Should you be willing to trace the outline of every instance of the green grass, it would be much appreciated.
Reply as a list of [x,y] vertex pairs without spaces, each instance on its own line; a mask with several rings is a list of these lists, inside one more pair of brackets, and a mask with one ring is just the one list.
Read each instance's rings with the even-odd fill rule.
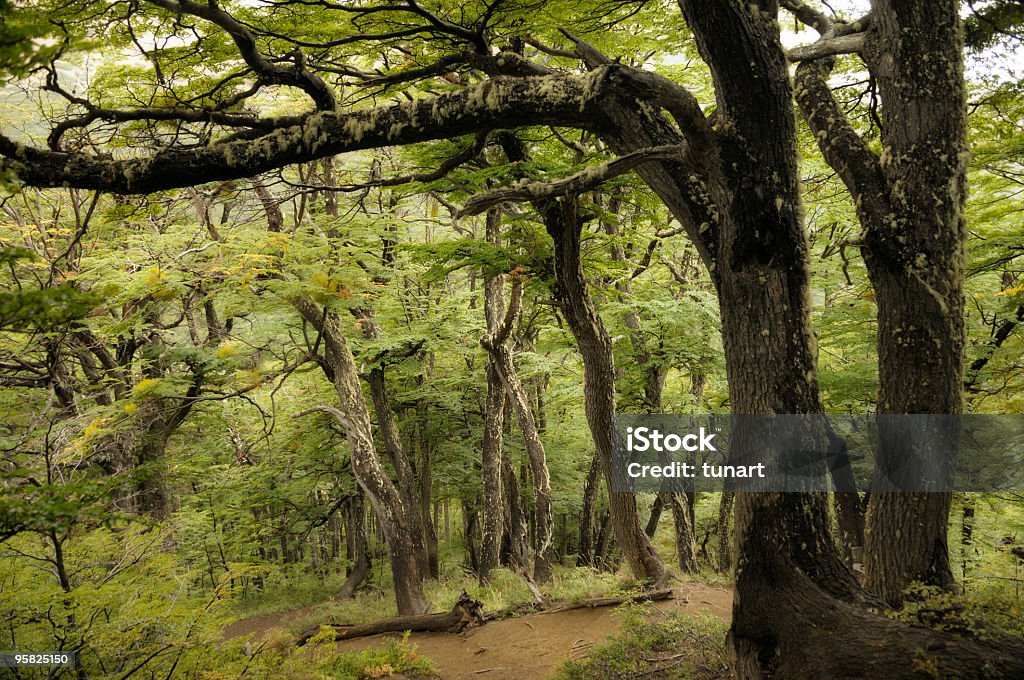
[[407,637],[386,639],[380,645],[364,650],[339,652],[333,640],[333,632],[326,628],[324,633],[311,639],[305,647],[299,648],[295,646],[293,637],[284,633],[277,634],[259,644],[231,642],[217,650],[216,663],[210,663],[208,667],[217,670],[206,670],[196,676],[202,680],[227,680],[241,677],[264,678],[279,680],[367,680],[373,678],[402,677],[411,680],[422,680],[439,677],[435,664],[428,658],[418,654],[415,646],[409,643]]
[[594,650],[586,659],[565,661],[553,676],[557,680],[631,680],[638,678],[704,680],[724,680],[732,677],[728,668],[725,646],[726,623],[710,615],[693,616],[672,614],[651,621],[647,615],[648,609],[643,606],[625,606],[617,614],[625,617],[622,633],[609,638],[609,643]]

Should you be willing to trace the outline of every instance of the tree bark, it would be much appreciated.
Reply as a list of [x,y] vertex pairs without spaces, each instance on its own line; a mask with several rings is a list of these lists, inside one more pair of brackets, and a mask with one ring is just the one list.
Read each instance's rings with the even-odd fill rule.
[[325,348],[325,357],[332,370],[332,378],[339,401],[339,408],[317,407],[337,418],[344,428],[353,470],[357,481],[369,498],[385,536],[396,593],[399,615],[422,614],[430,608],[422,591],[421,550],[409,522],[410,513],[419,514],[419,507],[406,507],[392,480],[386,475],[375,450],[369,413],[361,387],[357,367],[336,315],[326,313],[308,297],[295,297],[290,301],[304,318],[321,332]]
[[734,501],[734,492],[722,491],[720,499],[717,522],[718,544],[718,568],[719,572],[727,574],[731,572],[733,566],[732,551],[732,538],[731,523]]
[[600,482],[600,462],[595,453],[589,468],[585,482],[580,521],[580,537],[577,561],[577,566],[596,566],[594,561],[595,553],[595,509]]
[[365,624],[354,625],[332,624],[324,624],[306,629],[295,642],[299,646],[303,646],[312,638],[320,634],[322,626],[326,626],[334,630],[334,640],[344,640],[390,632],[420,631],[433,632],[460,632],[468,626],[484,623],[483,610],[481,603],[470,598],[464,591],[451,611],[443,613],[401,616]]
[[[520,379],[507,343],[508,338],[519,315],[522,295],[522,282],[515,273],[508,308],[504,308],[502,276],[493,275],[485,282],[485,308],[489,332],[479,341],[488,352],[489,364],[499,376],[509,402],[515,412],[526,450],[532,476],[535,501],[533,550],[534,554],[534,580],[540,583],[549,582],[552,576],[553,518],[549,473],[545,453],[528,394]],[[495,245],[500,244],[500,212],[493,210],[487,213],[487,233],[489,241]]]
[[[879,158],[853,129],[831,95],[826,81],[834,63],[831,58],[802,64],[797,71],[797,99],[827,161],[834,167],[854,197],[863,232],[862,251],[878,306],[879,387],[878,414],[960,414],[962,405],[964,331],[963,318],[964,207],[966,191],[966,98],[963,74],[963,47],[957,3],[953,0],[875,3],[865,45],[865,59],[877,81],[883,105],[882,154]],[[884,490],[870,494],[865,531],[865,578],[867,586],[891,605],[898,606],[909,583],[916,581],[956,589],[948,559],[947,526],[951,495],[940,490],[927,493],[893,493]],[[918,450],[890,444],[883,435],[876,464],[875,485],[889,478],[913,457],[932,458],[931,469],[941,469],[952,461],[953,451]],[[826,23],[819,30],[837,32]],[[938,489],[948,480],[934,480]]]
[[586,415],[609,490],[609,505],[612,527],[622,553],[636,578],[662,583],[668,575],[664,565],[656,553],[639,519],[635,498],[632,494],[611,492],[613,456],[612,434],[615,405],[614,364],[611,347],[611,341],[589,294],[580,259],[580,239],[582,227],[579,221],[575,199],[567,199],[548,206],[544,212],[545,225],[554,242],[556,279],[561,310],[578,345],[584,365],[584,394]]
[[492,360],[488,358],[486,366],[487,390],[485,399],[484,426],[482,446],[482,463],[483,487],[481,508],[482,518],[482,533],[479,564],[479,577],[482,585],[489,580],[491,570],[499,565],[500,556],[505,524],[505,508],[504,487],[502,479],[502,438],[506,395]]
[[345,505],[345,529],[347,534],[351,539],[351,543],[354,562],[346,580],[336,596],[340,599],[348,599],[354,597],[356,591],[365,578],[371,567],[371,556],[365,528],[365,508],[360,488]]

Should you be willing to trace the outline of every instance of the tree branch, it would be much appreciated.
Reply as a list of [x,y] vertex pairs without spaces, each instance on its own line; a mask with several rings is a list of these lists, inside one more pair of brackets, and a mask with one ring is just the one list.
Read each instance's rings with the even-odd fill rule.
[[306,162],[351,151],[420,142],[495,129],[548,124],[594,130],[597,124],[595,111],[607,85],[607,69],[599,69],[583,75],[556,75],[533,78],[496,77],[455,92],[351,112],[323,111],[306,116],[299,122],[252,139],[240,139],[199,148],[166,150],[143,158],[117,159],[107,156],[48,151],[26,146],[0,134],[0,173],[12,173],[25,185],[41,187],[67,186],[126,194],[146,193],[214,181],[246,178],[288,165]]
[[325,405],[321,405],[305,409],[293,415],[293,420],[316,412],[325,413],[332,416],[337,419],[344,429],[349,430],[350,426],[346,416],[336,407]]
[[643,149],[627,154],[611,161],[589,166],[582,171],[565,178],[551,182],[528,182],[475,195],[469,199],[457,217],[479,214],[496,205],[507,202],[529,202],[550,199],[588,191],[613,178],[626,173],[642,163],[659,160],[681,159],[684,149],[677,144]]
[[794,48],[787,52],[787,58],[792,62],[798,62],[812,60],[844,54],[862,53],[865,45],[865,33],[853,33],[852,34],[823,38],[811,44]]
[[294,64],[289,68],[268,61],[257,50],[255,38],[247,28],[214,2],[200,4],[191,0],[145,0],[149,3],[174,13],[195,16],[215,24],[229,34],[235,43],[243,60],[265,83],[294,86],[305,92],[314,102],[319,110],[335,110],[337,103],[334,94],[325,82],[306,68],[304,56],[298,48],[292,53]]

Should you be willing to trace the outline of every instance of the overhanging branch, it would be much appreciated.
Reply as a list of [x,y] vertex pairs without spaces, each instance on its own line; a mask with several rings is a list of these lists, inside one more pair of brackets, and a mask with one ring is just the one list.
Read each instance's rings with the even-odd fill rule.
[[0,134],[0,173],[12,173],[25,185],[40,187],[65,186],[127,194],[147,193],[215,181],[246,178],[292,164],[302,163],[351,151],[399,145],[522,126],[547,125],[595,129],[597,104],[605,92],[607,69],[599,69],[583,75],[555,75],[530,78],[497,77],[452,93],[350,112],[324,111],[307,115],[298,122],[252,139],[240,139],[199,148],[166,150],[143,158],[117,159],[106,156],[50,151],[26,146]]

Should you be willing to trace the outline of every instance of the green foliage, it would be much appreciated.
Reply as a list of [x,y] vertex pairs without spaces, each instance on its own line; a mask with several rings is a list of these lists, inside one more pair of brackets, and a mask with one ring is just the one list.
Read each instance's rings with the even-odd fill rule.
[[694,680],[725,679],[731,677],[725,646],[726,625],[720,620],[706,615],[696,616],[673,614],[653,617],[649,609],[643,606],[626,606],[620,609],[624,624],[623,631],[582,660],[564,662],[554,677],[560,680],[627,680],[638,677],[671,678]]

